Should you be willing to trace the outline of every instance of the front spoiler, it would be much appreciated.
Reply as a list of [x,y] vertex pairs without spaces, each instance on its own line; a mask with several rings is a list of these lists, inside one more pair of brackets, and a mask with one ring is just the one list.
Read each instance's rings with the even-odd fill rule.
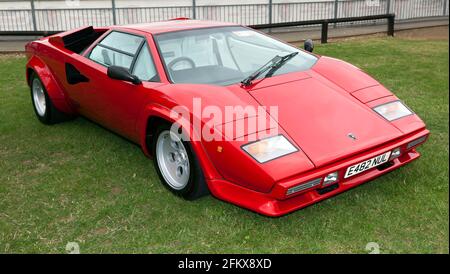
[[[276,182],[272,190],[268,193],[259,192],[243,187],[221,179],[216,179],[208,180],[208,185],[211,192],[217,198],[270,217],[278,217],[308,206],[348,190],[398,168],[420,157],[420,155],[415,149],[416,146],[406,149],[408,143],[421,137],[429,135],[429,131],[425,129],[377,148],[328,166],[308,172],[308,174],[301,174],[280,182]],[[391,161],[391,165],[381,170],[376,167],[362,173],[346,179],[342,177],[347,167],[388,151],[401,146],[404,150],[401,156]],[[286,196],[286,190],[289,188],[315,178],[323,177],[327,174],[338,170],[340,173],[340,177],[337,188],[324,194],[319,194],[317,189],[322,188],[321,184],[316,187],[294,194],[291,196]]]

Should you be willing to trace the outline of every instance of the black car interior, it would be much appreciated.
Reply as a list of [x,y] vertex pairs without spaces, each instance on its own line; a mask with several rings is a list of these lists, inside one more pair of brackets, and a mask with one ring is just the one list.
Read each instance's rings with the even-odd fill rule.
[[87,48],[95,41],[104,33],[106,32],[106,29],[96,30],[91,26],[85,28],[62,37],[63,42],[65,48],[78,54],[80,54]]

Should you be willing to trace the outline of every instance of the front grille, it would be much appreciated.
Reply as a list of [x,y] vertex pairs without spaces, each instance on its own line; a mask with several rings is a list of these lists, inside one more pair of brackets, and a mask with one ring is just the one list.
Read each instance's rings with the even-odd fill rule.
[[321,195],[325,194],[334,190],[338,188],[339,188],[339,184],[334,184],[329,186],[328,186],[324,188],[319,189],[315,190]]
[[322,179],[323,178],[318,178],[313,180],[296,186],[288,189],[286,194],[289,195],[290,195],[297,192],[312,188],[320,184]]
[[387,162],[376,167],[379,171],[382,171],[394,165],[394,162],[392,161],[388,161],[390,162]]

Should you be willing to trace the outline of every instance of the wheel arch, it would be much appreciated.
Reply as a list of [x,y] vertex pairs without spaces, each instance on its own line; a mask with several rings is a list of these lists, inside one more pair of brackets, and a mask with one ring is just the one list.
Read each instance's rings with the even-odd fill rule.
[[44,62],[44,61],[35,55],[31,57],[26,66],[26,80],[28,85],[31,86],[31,77],[34,73],[37,75],[45,88],[46,91],[56,109],[64,113],[71,114],[75,113],[74,109],[70,105],[63,90],[53,75],[50,69]]
[[34,72],[33,68],[27,66],[26,69],[26,80],[29,87],[31,87],[31,76]]
[[196,132],[193,128],[192,122],[182,119],[175,121],[175,119],[170,116],[170,109],[160,105],[155,104],[151,104],[146,106],[142,115],[137,129],[139,133],[140,143],[142,149],[147,156],[152,157],[151,148],[151,143],[153,139],[156,128],[159,123],[178,123],[184,130],[190,134],[189,138],[192,140],[190,143],[198,161],[204,173],[205,179],[209,180],[221,177],[210,160],[208,154],[200,141],[195,141],[200,139],[195,137]]

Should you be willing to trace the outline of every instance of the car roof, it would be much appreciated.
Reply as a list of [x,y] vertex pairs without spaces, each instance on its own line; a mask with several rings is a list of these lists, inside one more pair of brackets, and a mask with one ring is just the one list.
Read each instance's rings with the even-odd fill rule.
[[125,25],[116,28],[119,29],[131,29],[146,32],[151,34],[155,34],[169,32],[184,30],[213,27],[232,26],[238,26],[234,23],[221,22],[200,20],[193,20],[185,18],[178,18],[166,21],[150,23],[146,23]]

